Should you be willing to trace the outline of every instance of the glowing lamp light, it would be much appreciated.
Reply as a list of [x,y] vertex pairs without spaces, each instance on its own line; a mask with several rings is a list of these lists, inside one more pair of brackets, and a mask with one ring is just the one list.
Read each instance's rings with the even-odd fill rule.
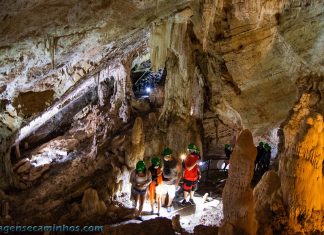
[[205,165],[204,164],[204,162],[199,162],[199,166]]
[[185,160],[186,158],[186,154],[181,154],[180,156],[181,160]]
[[151,88],[149,87],[147,87],[146,90],[147,93],[150,93],[151,92]]

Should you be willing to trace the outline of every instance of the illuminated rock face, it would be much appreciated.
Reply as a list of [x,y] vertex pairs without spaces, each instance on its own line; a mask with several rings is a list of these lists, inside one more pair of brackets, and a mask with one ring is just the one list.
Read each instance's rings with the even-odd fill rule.
[[253,175],[254,163],[256,156],[256,148],[254,145],[252,135],[249,130],[244,130],[239,136],[235,147],[231,156],[229,173],[227,181],[222,194],[223,200],[224,223],[221,228],[219,234],[249,234],[253,235],[256,234],[257,226],[255,218],[253,195],[251,186],[251,182]]
[[[315,231],[324,231],[323,219],[324,205],[324,185],[322,167],[324,156],[324,145],[323,116],[320,114],[309,114],[309,110],[310,95],[304,95],[301,100],[300,107],[284,129],[285,139],[285,151],[281,154],[280,167],[280,173],[284,203],[289,207],[289,226],[295,232],[304,230],[308,232]],[[295,124],[298,124],[297,131],[293,129],[296,128]],[[293,133],[297,135],[294,138],[291,134]]]
[[82,210],[86,217],[87,216],[92,216],[97,215],[104,214],[107,208],[106,207],[105,203],[101,200],[99,199],[97,191],[93,189],[89,188],[84,193],[82,200]]
[[[171,146],[177,158],[191,141],[204,151],[201,155],[222,155],[224,143],[234,143],[236,135],[243,128],[248,128],[255,137],[277,127],[284,120],[280,154],[280,172],[265,175],[255,190],[256,216],[260,225],[267,228],[258,232],[304,231],[322,230],[320,213],[323,209],[323,180],[320,171],[323,158],[323,136],[320,122],[324,112],[322,76],[316,83],[299,80],[300,76],[323,73],[322,55],[324,54],[322,0],[287,0],[279,1],[257,0],[235,1],[210,0],[78,1],[14,1],[5,1],[0,17],[3,21],[0,29],[0,66],[0,189],[15,187],[24,190],[12,208],[18,222],[44,221],[51,222],[56,220],[49,211],[69,211],[77,218],[76,211],[96,211],[98,202],[108,204],[120,195],[129,193],[128,177],[137,160],[143,159],[148,162],[151,156],[159,154],[164,147]],[[222,229],[223,233],[241,231],[254,234],[256,229],[253,213],[252,191],[249,186],[253,164],[253,142],[250,134],[244,132],[237,146],[229,181],[224,191],[226,222]],[[153,110],[148,103],[134,101],[129,73],[134,57],[150,53],[153,69],[167,67],[167,81],[149,99],[156,104]],[[10,146],[19,143],[29,154],[31,165],[26,159],[11,167]],[[31,118],[16,139],[5,138],[21,127],[26,118]],[[303,94],[292,114],[288,114],[297,96],[298,87]],[[70,207],[71,201],[84,197],[84,203],[76,202]],[[35,107],[30,107],[35,98],[39,101]],[[30,166],[37,162],[41,166]],[[44,111],[39,117],[34,116]]]
[[143,158],[145,149],[144,146],[144,140],[145,136],[144,135],[143,124],[143,120],[139,117],[137,117],[134,123],[132,131],[131,142],[132,144],[129,150],[130,154],[127,154],[125,161],[128,167],[134,168],[138,160],[143,160]]

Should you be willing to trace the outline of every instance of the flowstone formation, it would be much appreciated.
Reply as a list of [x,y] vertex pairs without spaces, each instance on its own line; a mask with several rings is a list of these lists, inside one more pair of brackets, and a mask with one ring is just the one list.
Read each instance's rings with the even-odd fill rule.
[[253,235],[256,234],[257,226],[255,218],[253,195],[252,189],[250,184],[253,176],[254,163],[256,156],[256,147],[254,146],[252,134],[249,130],[244,130],[239,136],[230,160],[230,167],[227,181],[224,188],[222,196],[223,198],[223,204],[224,220],[219,232],[220,235],[241,234],[249,234]]
[[309,103],[317,99],[313,94],[306,94],[302,96],[301,101],[295,113],[284,128],[285,140],[285,150],[281,156],[279,173],[280,172],[284,203],[289,207],[289,227],[294,231],[303,231],[307,232],[324,231],[324,223],[323,219],[324,211],[324,185],[322,167],[324,156],[324,129],[323,116],[317,113],[309,114]]

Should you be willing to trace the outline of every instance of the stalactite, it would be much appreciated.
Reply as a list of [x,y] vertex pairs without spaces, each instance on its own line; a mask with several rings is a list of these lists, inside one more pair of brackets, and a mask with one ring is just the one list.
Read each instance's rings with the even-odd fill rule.
[[53,70],[55,67],[55,55],[58,42],[60,37],[53,36],[51,35],[47,35],[44,41],[45,46],[45,50],[46,49],[49,51],[51,60],[51,66]]

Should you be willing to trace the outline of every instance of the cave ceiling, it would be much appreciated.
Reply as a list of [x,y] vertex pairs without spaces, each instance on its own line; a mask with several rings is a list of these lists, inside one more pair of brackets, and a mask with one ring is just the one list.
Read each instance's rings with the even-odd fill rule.
[[[134,53],[147,54],[150,50],[149,38],[151,26],[185,9],[185,14],[190,10],[190,24],[196,41],[198,53],[204,57],[203,74],[210,93],[208,104],[209,111],[222,114],[231,120],[230,110],[235,110],[244,127],[250,128],[255,134],[261,134],[279,126],[298,96],[295,84],[298,78],[312,74],[323,75],[324,64],[322,55],[324,54],[324,22],[323,1],[316,0],[308,1],[242,1],[182,0],[136,0],[62,1],[58,0],[44,1],[39,0],[27,1],[7,1],[1,0],[0,23],[0,105],[2,134],[7,130],[14,130],[49,107],[88,75],[105,69],[109,60],[114,57],[118,59],[135,58]],[[32,111],[26,110],[26,106],[32,105],[47,90],[44,100],[35,106]],[[28,94],[29,99],[21,99]],[[181,34],[175,30],[173,34]]]

